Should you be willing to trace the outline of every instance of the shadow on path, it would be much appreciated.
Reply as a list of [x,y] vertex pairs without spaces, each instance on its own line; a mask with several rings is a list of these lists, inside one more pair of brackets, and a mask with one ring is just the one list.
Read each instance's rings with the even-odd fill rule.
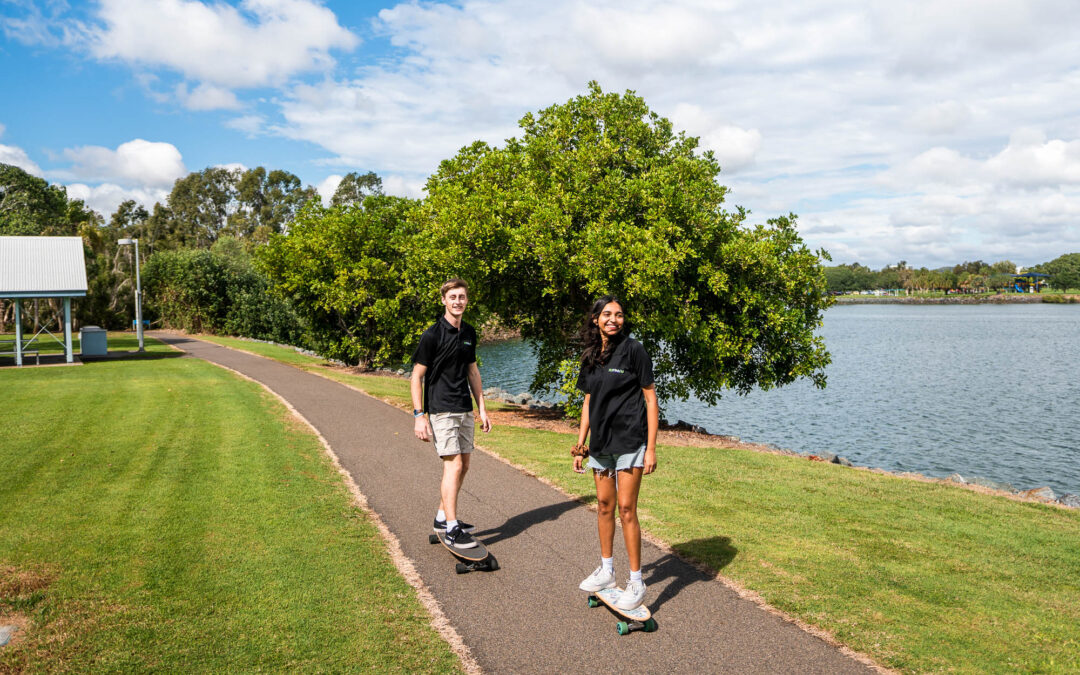
[[[655,601],[650,601],[650,606],[654,612],[688,586],[692,584],[714,581],[715,575],[702,572],[675,555],[667,554],[644,568],[648,575],[644,577],[645,583],[650,586],[670,580]],[[713,563],[710,567],[719,570],[731,562],[738,555],[738,550],[732,546],[728,537],[719,536],[711,538],[695,540],[678,545],[676,549],[680,555],[695,554],[688,556],[699,560],[706,559]],[[711,552],[707,558],[699,555],[703,549]]]
[[513,516],[505,521],[502,525],[473,533],[474,537],[481,537],[486,545],[513,538],[530,527],[546,521],[557,520],[563,513],[583,505],[573,501],[564,501],[535,509]]

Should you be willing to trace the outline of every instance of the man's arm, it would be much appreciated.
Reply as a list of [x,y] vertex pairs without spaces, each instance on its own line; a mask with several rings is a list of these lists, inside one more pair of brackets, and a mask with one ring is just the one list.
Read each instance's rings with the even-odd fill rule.
[[469,364],[468,377],[470,389],[477,404],[481,420],[482,428],[483,432],[489,432],[491,427],[491,423],[488,417],[483,397],[481,378],[477,364],[474,362]]
[[[423,411],[423,380],[427,370],[427,366],[420,364],[414,364],[411,376],[410,387],[413,409],[415,411]],[[414,417],[414,433],[418,439],[427,442],[431,440],[432,434],[430,424],[426,415],[422,414]]]

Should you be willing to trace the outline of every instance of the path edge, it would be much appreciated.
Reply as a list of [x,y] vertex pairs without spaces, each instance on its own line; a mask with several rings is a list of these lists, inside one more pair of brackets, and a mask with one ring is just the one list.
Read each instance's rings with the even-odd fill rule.
[[[343,466],[329,443],[314,425],[287,400],[267,385],[228,366],[202,359],[206,362],[234,374],[243,379],[257,384],[283,404],[287,411],[307,426],[318,440],[353,498],[353,504],[372,519],[385,543],[392,562],[405,580],[415,591],[421,604],[431,617],[430,625],[447,643],[453,652],[458,656],[465,671],[471,675],[480,675],[483,671],[467,645],[446,616],[437,600],[424,583],[411,559],[404,553],[399,540],[388,527],[378,513],[371,508],[366,497],[360,490],[352,476]],[[189,353],[175,345],[167,343],[172,348],[187,354]],[[232,350],[247,354],[258,356],[241,350]]]
[[[741,598],[750,602],[770,614],[821,640],[844,655],[885,675],[895,675],[901,672],[882,665],[866,654],[855,650],[841,642],[829,632],[791,615],[770,604],[764,597],[702,563],[677,552],[671,546],[641,528],[641,537],[665,553],[675,557],[729,589]],[[491,457],[552,488],[569,500],[581,504],[595,512],[596,506],[587,502],[565,490],[553,482],[477,443],[476,448]],[[400,410],[396,405],[347,383],[339,381],[328,376],[258,354],[240,349],[203,340],[209,344],[240,353],[260,358],[304,372],[312,374]],[[341,471],[340,465],[319,432],[283,398],[258,381],[252,380],[270,391],[311,428],[323,443]],[[365,499],[363,509],[373,514],[381,528],[385,527],[380,518],[366,506]],[[388,529],[386,533],[401,550],[396,537]],[[196,335],[182,334],[186,337],[199,339]],[[351,477],[346,473],[348,482],[354,484]],[[432,595],[431,600],[438,608],[438,604]],[[468,672],[482,673],[477,664],[477,670]],[[236,373],[246,379],[251,379],[241,373]],[[423,584],[417,575],[417,583]],[[462,648],[469,650],[462,642]],[[618,518],[615,525],[619,527]]]

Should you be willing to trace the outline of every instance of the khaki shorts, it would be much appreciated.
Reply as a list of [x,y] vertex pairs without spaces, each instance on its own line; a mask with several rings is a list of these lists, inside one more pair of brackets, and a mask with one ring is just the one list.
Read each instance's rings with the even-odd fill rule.
[[471,453],[473,449],[474,427],[474,419],[472,411],[464,413],[439,413],[431,414],[429,419],[433,431],[435,447],[440,457]]

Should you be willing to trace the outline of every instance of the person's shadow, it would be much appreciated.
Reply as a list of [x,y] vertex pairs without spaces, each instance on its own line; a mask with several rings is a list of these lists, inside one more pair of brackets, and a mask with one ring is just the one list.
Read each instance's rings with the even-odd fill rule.
[[[713,581],[715,574],[704,573],[677,555],[666,554],[654,563],[644,567],[644,581],[649,587],[670,580],[656,599],[649,602],[650,609],[654,612],[688,586],[695,583]],[[738,550],[732,545],[729,537],[718,536],[681,543],[674,547],[677,553],[701,561],[707,561],[707,567],[718,572],[736,557]]]
[[502,524],[496,527],[472,533],[474,537],[480,538],[486,546],[514,537],[530,527],[543,522],[557,519],[564,513],[575,508],[579,508],[583,505],[576,501],[563,501],[531,510],[511,517]]

